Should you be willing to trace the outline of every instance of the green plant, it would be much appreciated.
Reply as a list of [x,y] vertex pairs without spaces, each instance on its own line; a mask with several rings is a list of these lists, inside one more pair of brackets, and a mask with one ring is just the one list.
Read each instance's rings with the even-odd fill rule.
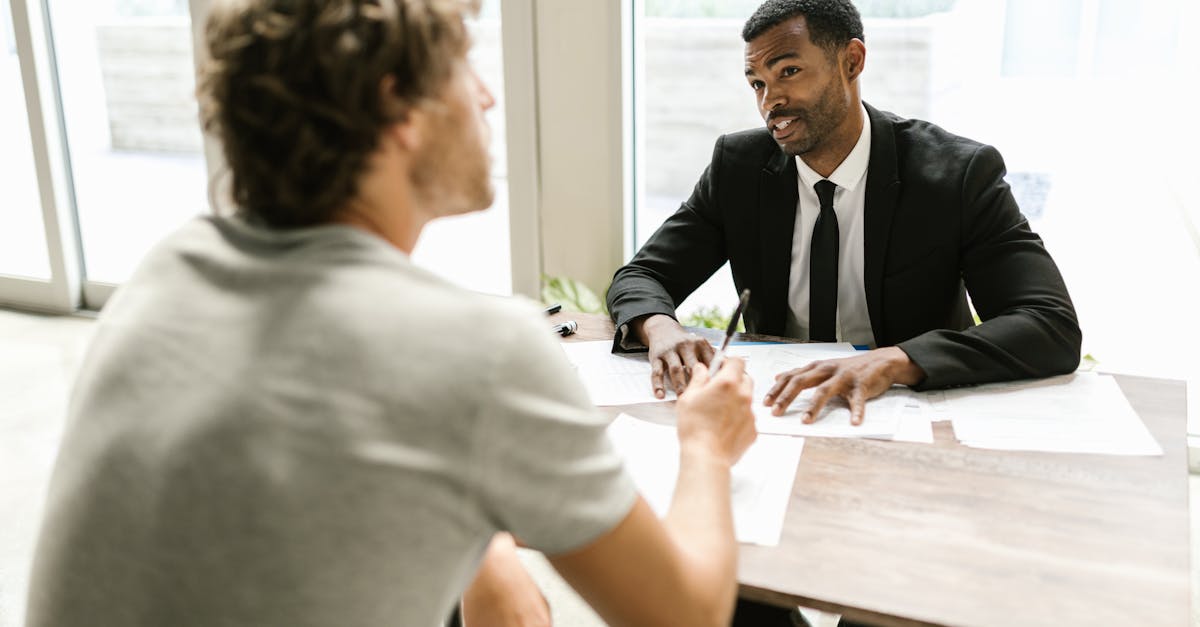
[[[727,328],[733,312],[725,313],[717,306],[711,306],[709,307],[701,307],[681,319],[681,323],[686,326],[718,329],[723,330]],[[738,321],[737,331],[744,332],[744,325],[742,320]]]
[[581,282],[565,277],[554,277],[543,275],[542,280],[541,299],[546,305],[561,304],[564,310],[586,313],[608,314],[607,310],[603,302],[594,292]]

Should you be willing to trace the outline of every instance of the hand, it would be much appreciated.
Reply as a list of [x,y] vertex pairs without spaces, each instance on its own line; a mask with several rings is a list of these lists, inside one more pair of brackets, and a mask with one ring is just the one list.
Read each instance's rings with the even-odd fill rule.
[[709,364],[714,354],[714,349],[706,339],[685,331],[675,319],[662,314],[654,314],[642,319],[636,320],[630,324],[631,329],[649,349],[649,360],[651,364],[651,382],[656,398],[665,398],[666,385],[670,384],[672,392],[682,393],[696,364]]
[[840,359],[815,361],[804,366],[777,375],[775,383],[764,398],[764,406],[774,406],[772,414],[780,416],[804,389],[814,388],[810,406],[803,417],[803,423],[811,424],[831,397],[840,396],[848,402],[851,413],[851,424],[860,425],[864,418],[866,401],[883,393],[894,384],[915,385],[924,379],[925,372],[912,361],[904,351],[895,346],[870,351],[862,355]]
[[463,594],[462,605],[463,627],[549,627],[552,623],[549,607],[539,588],[523,567],[516,553],[516,545],[512,535],[505,533],[495,535],[481,564],[475,578]]
[[733,465],[754,441],[757,434],[751,408],[753,380],[745,374],[744,362],[739,358],[727,357],[716,374],[710,379],[707,366],[701,363],[693,368],[690,382],[676,404],[678,418],[677,427],[681,447],[700,447]]

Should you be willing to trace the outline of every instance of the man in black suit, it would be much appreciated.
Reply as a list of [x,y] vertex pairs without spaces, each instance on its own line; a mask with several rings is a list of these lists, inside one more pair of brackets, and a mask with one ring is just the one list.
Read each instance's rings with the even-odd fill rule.
[[[865,402],[897,383],[924,389],[1052,375],[1072,371],[1079,363],[1081,334],[1070,297],[1056,265],[1019,210],[1006,182],[1003,160],[995,148],[953,135],[925,121],[904,119],[861,103],[858,78],[867,60],[861,18],[849,0],[767,0],[745,24],[746,77],[767,127],[719,137],[710,163],[690,197],[615,277],[606,299],[617,327],[616,350],[649,349],[656,395],[662,397],[667,385],[680,390],[692,365],[710,360],[713,348],[705,341],[684,331],[674,317],[675,307],[728,260],[736,288],[753,292],[744,319],[749,332],[869,345],[874,349],[855,357],[822,362],[782,373],[764,401],[779,416],[803,389],[815,388],[806,421],[813,421],[829,398],[844,397],[852,408],[852,422],[861,423]],[[983,324],[975,325],[966,298],[968,292]]]

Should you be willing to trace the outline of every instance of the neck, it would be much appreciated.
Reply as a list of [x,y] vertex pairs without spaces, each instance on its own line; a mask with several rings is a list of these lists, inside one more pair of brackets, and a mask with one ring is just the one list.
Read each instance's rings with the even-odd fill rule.
[[837,127],[822,146],[800,156],[804,162],[817,173],[821,176],[827,178],[840,166],[856,145],[866,122],[861,102],[855,101],[843,122]]
[[334,221],[364,230],[380,237],[410,256],[424,227],[432,217],[421,209],[408,177],[403,174],[407,170],[398,166],[395,162],[377,155],[358,182],[358,193],[338,214]]
[[361,229],[382,238],[407,255],[411,255],[427,220],[419,218],[416,212],[409,212],[405,215],[356,202],[347,206],[336,218],[336,222]]

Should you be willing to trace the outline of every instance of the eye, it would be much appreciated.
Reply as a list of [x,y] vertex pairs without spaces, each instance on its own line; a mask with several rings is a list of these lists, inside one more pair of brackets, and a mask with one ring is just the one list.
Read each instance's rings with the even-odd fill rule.
[[762,80],[754,80],[750,82],[750,86],[754,91],[758,91],[762,89],[765,85]]
[[797,74],[801,72],[801,68],[794,66],[788,66],[782,69],[781,75],[785,77],[792,76]]

